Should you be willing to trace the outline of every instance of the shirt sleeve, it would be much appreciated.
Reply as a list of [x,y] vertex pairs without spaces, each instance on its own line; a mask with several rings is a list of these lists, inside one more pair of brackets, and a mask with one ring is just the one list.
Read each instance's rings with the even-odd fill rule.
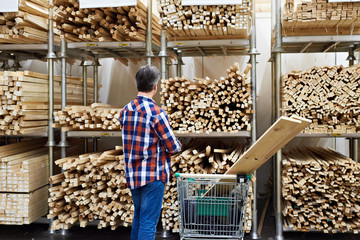
[[175,136],[172,130],[167,116],[165,112],[162,111],[155,120],[154,130],[165,146],[167,151],[172,154],[176,153],[181,151],[181,144]]

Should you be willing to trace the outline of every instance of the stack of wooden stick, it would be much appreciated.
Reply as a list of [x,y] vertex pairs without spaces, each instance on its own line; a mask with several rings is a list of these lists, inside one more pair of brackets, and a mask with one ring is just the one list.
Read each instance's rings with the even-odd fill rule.
[[214,131],[221,132],[233,132],[243,130],[251,131],[251,125],[252,101],[250,80],[247,76],[252,66],[248,65],[244,72],[241,72],[237,63],[227,70],[228,77],[217,80],[195,78],[193,82],[184,77],[166,80],[162,80],[161,89],[161,97],[164,110],[168,113],[171,125],[174,131],[185,133],[192,132],[210,132]]
[[117,131],[121,130],[121,126],[119,120],[120,113],[122,108],[118,106],[114,106],[105,104],[94,103],[90,106],[76,106],[66,107],[61,111],[55,112],[54,115],[55,122],[54,127],[62,127],[62,131],[79,130],[102,130]]
[[[25,224],[29,224],[48,213],[47,203],[48,193],[49,165],[48,148],[44,147],[47,139],[37,139],[36,141],[11,144],[0,147],[0,224],[20,225]],[[74,146],[67,149],[68,153],[76,154],[79,150],[79,146]],[[56,150],[53,155],[57,158],[60,157],[60,150]]]
[[[75,0],[55,0],[54,16],[56,23],[56,28],[62,32],[67,40],[72,42],[81,41],[145,41],[147,25],[147,1],[141,0],[137,1],[139,5],[132,7],[104,8],[94,9],[79,9],[79,2]],[[153,41],[160,44],[160,32],[159,17],[154,13],[152,17],[153,19]]]
[[[4,72],[0,72],[0,96],[1,100],[0,117],[0,134],[12,135],[25,134],[29,134],[37,132],[44,132],[47,130],[48,118],[48,75],[28,71],[20,72],[14,72],[6,71]],[[67,82],[67,100],[68,104],[82,104],[82,78],[68,77]],[[60,109],[61,95],[61,80],[59,76],[56,76],[54,89],[55,93],[54,97],[55,105],[55,109]],[[92,80],[88,79],[88,103],[93,102],[93,84]]]
[[311,1],[297,0],[287,0],[284,7],[283,24],[283,30],[286,35],[324,35],[353,34],[358,34],[360,31],[359,24],[360,22],[358,10],[360,7],[360,3],[356,2],[347,2],[331,3],[325,0],[315,0]]
[[161,19],[160,23],[166,31],[171,40],[203,39],[234,38],[247,38],[250,27],[250,14],[252,1],[248,0],[242,1],[242,3],[238,5],[219,5],[211,6],[207,5],[187,6],[182,5],[181,1],[163,0],[158,0],[158,9]]
[[283,76],[282,83],[282,89],[283,93],[282,100],[282,108],[284,116],[298,115],[312,120],[313,122],[305,131],[305,133],[352,133],[360,131],[360,106],[359,108],[360,93],[359,80],[360,66],[355,66],[347,68],[341,66],[327,67],[313,67],[307,71],[290,73]]
[[318,147],[304,147],[284,152],[282,178],[283,186],[282,194],[285,202],[283,212],[287,226],[297,231],[308,231],[313,229],[327,233],[345,232],[346,231],[358,233],[360,229],[360,185],[359,181],[360,173],[360,164],[331,149],[326,149]]
[[[115,230],[119,225],[129,226],[132,222],[133,213],[134,209],[129,189],[127,188],[124,169],[124,159],[122,147],[118,147],[114,150],[107,151],[103,153],[93,153],[57,160],[56,164],[63,168],[64,173],[50,177],[50,182],[56,185],[50,189],[50,195],[49,202],[50,210],[48,218],[52,218],[57,217],[51,229],[68,229],[75,223],[80,222],[80,226],[84,227],[90,222],[94,220],[101,220],[97,228],[110,227]],[[192,142],[190,148],[186,149],[183,153],[173,156],[171,165],[172,171],[170,181],[166,186],[163,205],[162,216],[162,222],[165,229],[175,232],[179,232],[178,217],[178,205],[175,172],[196,173],[224,173],[231,165],[235,161],[239,158],[244,149],[244,145],[234,144],[228,147],[216,148],[205,145]],[[247,231],[251,230],[251,211],[248,211],[248,216],[246,221]]]
[[[49,8],[49,4],[48,0],[19,0],[19,12],[0,13],[0,43],[46,43],[48,40],[48,33],[47,35],[48,28]],[[60,41],[59,36],[55,36],[55,41]],[[56,29],[55,34],[59,35],[60,31]]]

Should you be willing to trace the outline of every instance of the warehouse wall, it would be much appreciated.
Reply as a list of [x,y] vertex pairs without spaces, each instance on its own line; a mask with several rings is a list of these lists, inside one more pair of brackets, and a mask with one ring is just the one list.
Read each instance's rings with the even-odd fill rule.
[[[270,13],[259,13],[257,16],[257,48],[261,54],[257,58],[257,85],[258,109],[257,113],[258,125],[258,136],[260,136],[271,126],[271,64],[267,61],[270,57],[271,49],[270,44],[271,40],[271,18]],[[101,102],[117,105],[125,105],[135,97],[137,93],[135,85],[134,76],[140,66],[146,64],[144,60],[137,64],[130,63],[129,66],[125,66],[121,63],[112,59],[103,59],[100,61],[102,65],[99,69],[99,79],[102,86],[100,93],[100,98]],[[226,69],[235,62],[239,62],[244,67],[249,59],[248,55],[238,57],[230,57],[184,58],[185,65],[183,68],[183,75],[189,78],[196,76],[201,77],[209,76],[211,78],[218,78],[226,75]],[[283,73],[289,72],[293,70],[304,70],[316,65],[318,66],[340,64],[347,65],[346,59],[347,53],[336,54],[332,53],[327,54],[293,54],[283,55],[282,61]],[[330,139],[296,139],[287,146],[312,145],[317,145],[335,148],[344,154],[348,154],[348,145],[346,140],[342,139],[338,140]],[[272,174],[272,163],[270,161],[258,171],[259,192],[267,192],[272,190],[265,185]],[[29,61],[23,64],[24,69],[46,73],[46,63],[38,61]],[[81,69],[78,61],[68,66],[68,72],[75,76],[81,76]],[[107,139],[102,141],[103,147],[109,147],[120,144],[120,140]],[[55,73],[60,75],[60,65],[56,62],[55,69]],[[92,68],[89,68],[89,77],[92,77]],[[160,99],[157,94],[156,100],[160,105]],[[174,67],[170,72],[170,77],[174,73]],[[154,65],[159,67],[158,60]]]

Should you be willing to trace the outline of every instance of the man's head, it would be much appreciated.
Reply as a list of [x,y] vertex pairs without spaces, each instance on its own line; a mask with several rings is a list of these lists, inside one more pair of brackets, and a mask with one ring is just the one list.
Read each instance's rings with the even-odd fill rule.
[[154,92],[155,95],[157,88],[157,84],[160,78],[160,74],[159,70],[155,67],[153,66],[147,65],[142,67],[138,70],[138,71],[136,75],[136,82],[137,88],[139,92],[149,93]]

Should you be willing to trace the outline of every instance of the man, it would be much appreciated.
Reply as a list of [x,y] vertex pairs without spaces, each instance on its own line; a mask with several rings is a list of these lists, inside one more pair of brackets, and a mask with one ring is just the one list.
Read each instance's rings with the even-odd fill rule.
[[160,78],[160,74],[157,68],[148,65],[140,68],[136,75],[136,82],[138,93],[136,99],[124,107],[120,115],[120,122],[122,126],[122,133],[125,161],[125,169],[127,184],[131,191],[135,209],[131,235],[131,240],[155,240],[156,227],[161,211],[165,186],[169,179],[171,168],[170,159],[172,154],[179,152],[181,149],[181,145],[174,135],[169,123],[168,118],[164,110],[159,107],[152,99],[157,91],[157,84]]

